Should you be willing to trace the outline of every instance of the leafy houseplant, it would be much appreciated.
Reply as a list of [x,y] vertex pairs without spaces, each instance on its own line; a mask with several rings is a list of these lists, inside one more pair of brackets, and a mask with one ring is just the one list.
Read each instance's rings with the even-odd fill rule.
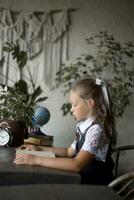
[[[65,89],[64,94],[68,93],[73,82],[79,79],[88,77],[93,79],[99,78],[103,80],[107,83],[112,101],[112,108],[115,118],[116,119],[123,116],[124,111],[127,105],[130,104],[130,100],[132,95],[132,89],[134,86],[134,69],[131,65],[131,61],[134,61],[134,46],[131,42],[127,42],[123,44],[115,39],[115,37],[106,31],[102,31],[96,35],[87,39],[86,40],[89,49],[88,53],[83,54],[76,59],[75,63],[68,64],[64,64],[62,69],[59,73],[58,71],[56,80],[58,85],[62,83]],[[61,108],[64,115],[68,114],[70,109],[70,105],[68,102],[63,104]]]
[[[29,84],[24,80],[23,79],[22,73],[23,69],[27,62],[27,52],[21,51],[17,42],[15,45],[14,43],[6,43],[6,44],[3,49],[4,51],[9,52],[10,52],[14,60],[15,58],[19,68],[20,76],[20,80],[17,81],[12,87],[10,86],[6,86],[6,91],[2,90],[0,96],[0,119],[17,120],[21,120],[25,122],[27,126],[32,126],[32,116],[34,112],[35,107],[37,103],[43,101],[47,99],[47,97],[40,97],[41,93],[42,95],[42,90],[40,86],[39,86],[35,88],[35,84],[31,78],[31,84],[33,88],[33,92],[29,92]],[[2,66],[4,62],[4,58],[3,57],[0,62]]]

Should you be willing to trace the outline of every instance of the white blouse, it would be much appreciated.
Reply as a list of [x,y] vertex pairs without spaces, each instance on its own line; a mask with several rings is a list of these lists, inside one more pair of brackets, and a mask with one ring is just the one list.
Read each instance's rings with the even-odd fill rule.
[[[103,141],[107,141],[105,139],[105,135],[103,129],[99,124],[95,124],[91,126],[91,125],[94,120],[95,119],[89,118],[87,120],[80,122],[77,124],[76,129],[79,134],[80,140],[82,136],[85,132],[88,127],[90,127],[87,131],[85,138],[85,140],[80,150],[87,151],[95,156],[97,160],[105,161],[109,146],[109,141],[105,142]],[[72,148],[75,149],[76,149],[76,146],[77,142],[75,139],[74,141],[71,145]]]

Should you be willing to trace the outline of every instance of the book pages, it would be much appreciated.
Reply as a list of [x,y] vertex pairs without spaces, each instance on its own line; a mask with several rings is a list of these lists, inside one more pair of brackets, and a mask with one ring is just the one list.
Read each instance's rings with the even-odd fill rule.
[[29,154],[37,156],[44,157],[54,158],[55,157],[55,153],[48,151],[41,151],[29,150],[23,149],[25,150],[19,149],[15,151],[17,152],[15,153],[20,154]]

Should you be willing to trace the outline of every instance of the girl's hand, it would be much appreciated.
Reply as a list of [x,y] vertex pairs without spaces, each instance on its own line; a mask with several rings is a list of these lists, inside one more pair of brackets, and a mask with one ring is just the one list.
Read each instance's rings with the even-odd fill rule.
[[32,155],[28,154],[16,154],[16,157],[14,161],[13,162],[14,164],[21,165],[34,165],[35,164],[36,158],[37,156]]

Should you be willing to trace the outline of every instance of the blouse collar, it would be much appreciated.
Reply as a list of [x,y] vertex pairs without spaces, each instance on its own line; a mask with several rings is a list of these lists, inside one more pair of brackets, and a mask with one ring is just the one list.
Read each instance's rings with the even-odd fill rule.
[[86,132],[84,131],[90,126],[91,126],[92,123],[95,119],[91,117],[90,117],[84,121],[82,121],[78,123],[76,128],[77,128],[78,131],[79,129],[82,134]]

